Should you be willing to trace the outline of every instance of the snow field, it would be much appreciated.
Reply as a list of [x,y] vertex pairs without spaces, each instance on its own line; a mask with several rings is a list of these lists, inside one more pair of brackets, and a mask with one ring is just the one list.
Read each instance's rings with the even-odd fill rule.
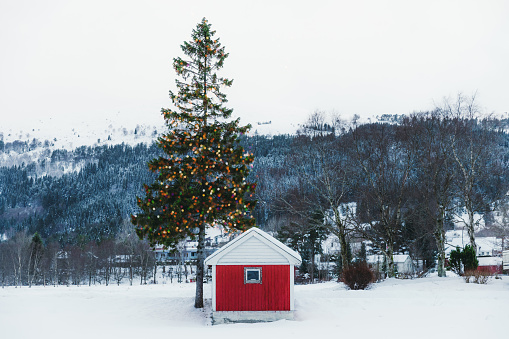
[[[459,277],[438,278],[434,277],[412,280],[389,279],[365,291],[348,291],[340,284],[333,282],[295,287],[296,305],[295,321],[280,321],[272,323],[211,325],[207,316],[210,308],[206,306],[205,311],[194,309],[195,284],[169,284],[125,286],[39,287],[8,288],[0,289],[0,338],[144,338],[148,337],[161,338],[298,338],[451,338],[503,338],[509,332],[503,327],[509,324],[509,276],[502,279],[493,279],[486,285],[467,284]],[[210,299],[210,285],[205,285],[205,297]]]

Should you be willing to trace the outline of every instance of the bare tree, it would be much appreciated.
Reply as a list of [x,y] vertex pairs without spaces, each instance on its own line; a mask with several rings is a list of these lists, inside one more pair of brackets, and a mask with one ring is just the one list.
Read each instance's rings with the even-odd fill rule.
[[183,274],[183,269],[185,258],[184,258],[186,247],[186,239],[184,239],[179,241],[175,248],[175,252],[177,255],[177,280],[180,284],[183,280],[182,278]]
[[477,246],[475,242],[475,231],[478,225],[479,219],[475,220],[475,212],[484,210],[484,194],[478,194],[478,188],[483,181],[487,180],[490,174],[486,165],[493,157],[497,157],[497,151],[493,120],[483,116],[477,103],[475,94],[470,97],[459,94],[453,103],[446,99],[442,107],[436,109],[442,113],[455,119],[455,129],[450,139],[450,145],[454,158],[459,169],[458,174],[462,206],[467,213],[467,218],[458,217],[464,223],[472,247],[477,254]]
[[[351,145],[346,137],[338,137],[330,130],[324,130],[325,118],[322,112],[314,112],[306,125],[311,132],[306,135],[302,135],[297,138],[294,153],[289,157],[288,174],[295,179],[287,186],[274,191],[277,196],[276,200],[281,210],[291,213],[299,217],[296,222],[304,229],[313,229],[324,228],[338,237],[340,243],[342,263],[344,268],[348,267],[347,240],[349,232],[347,219],[350,214],[348,202],[351,185],[352,169],[348,155]],[[317,212],[323,218],[317,222],[315,216]],[[340,122],[340,118],[336,118],[336,122]]]
[[43,273],[43,284],[45,284],[47,279],[50,284],[52,284],[55,286],[59,284],[59,271],[60,267],[59,263],[60,245],[56,242],[51,242],[46,245],[42,261]]
[[395,276],[394,255],[395,247],[399,237],[403,220],[402,218],[408,192],[410,174],[412,170],[412,149],[407,146],[408,136],[408,129],[401,126],[394,126],[383,124],[370,124],[357,127],[352,133],[354,148],[353,156],[358,170],[360,184],[357,189],[358,199],[356,230],[363,237],[372,241],[387,258],[388,273],[389,277]]
[[95,284],[97,276],[98,260],[97,251],[98,253],[98,248],[95,242],[89,242],[84,249],[84,261],[85,259],[84,268],[84,273],[86,274],[88,281],[88,285],[91,286],[92,282]]
[[28,283],[30,288],[34,280],[39,274],[40,268],[40,264],[43,256],[44,248],[41,236],[36,232],[32,238],[30,246],[30,252],[28,268]]
[[9,273],[8,256],[9,256],[8,252],[7,243],[5,242],[1,242],[0,240],[0,278],[2,286],[3,289],[6,284],[7,284]]
[[445,222],[447,215],[451,214],[455,208],[454,201],[456,196],[455,183],[456,174],[455,169],[455,162],[449,140],[453,132],[453,121],[447,117],[441,116],[438,110],[419,114],[403,121],[403,125],[408,127],[412,131],[408,146],[414,149],[415,168],[417,172],[418,181],[415,200],[417,206],[422,206],[426,213],[426,217],[433,221],[434,226],[431,231],[434,237],[437,250],[438,265],[437,270],[440,277],[446,277],[445,264]]
[[22,286],[23,282],[23,277],[24,269],[28,263],[28,259],[30,254],[30,245],[31,241],[29,236],[27,234],[26,230],[22,230],[24,231],[17,232],[12,239],[8,242],[8,251],[10,252],[11,260],[13,266],[14,276],[14,285],[20,287]]
[[98,247],[98,256],[100,264],[101,276],[101,280],[104,281],[105,285],[108,286],[110,282],[111,278],[113,262],[114,250],[115,247],[114,240],[103,240]]
[[137,255],[140,260],[140,284],[147,284],[147,279],[151,278],[152,269],[155,264],[155,255],[147,241],[139,241],[137,251]]
[[303,124],[299,130],[299,133],[311,136],[323,136],[324,134],[328,134],[332,131],[328,128],[327,129],[328,124],[326,122],[325,112],[317,110],[308,117],[307,121]]
[[122,246],[120,243],[116,243],[115,250],[114,260],[112,269],[113,275],[113,277],[117,283],[118,287],[120,284],[125,276],[125,272],[124,267],[126,263],[126,257],[125,253],[122,249],[121,251]]
[[117,241],[122,244],[124,250],[127,257],[126,260],[126,264],[128,268],[128,276],[130,285],[132,286],[133,280],[136,251],[140,241],[138,237],[135,233],[132,225],[129,220],[125,219],[121,224],[119,233],[117,237]]

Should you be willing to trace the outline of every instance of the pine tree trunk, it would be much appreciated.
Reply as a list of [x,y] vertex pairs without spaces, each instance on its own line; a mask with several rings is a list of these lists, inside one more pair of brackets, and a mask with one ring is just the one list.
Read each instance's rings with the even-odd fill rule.
[[205,231],[205,224],[201,224],[200,227],[198,239],[197,256],[196,282],[196,291],[195,304],[195,308],[203,308],[203,289],[204,267],[204,263]]
[[[197,251],[197,259],[196,282],[196,289],[195,304],[195,308],[203,308],[203,288],[204,268],[204,264],[205,230],[206,226],[205,223],[201,223],[199,227],[199,231]],[[207,78],[205,75],[204,80],[204,87],[203,85],[204,93],[203,105],[204,113],[203,111],[204,119],[204,126],[207,126],[207,108],[208,108],[206,96],[207,94]],[[205,56],[204,64],[206,69],[207,65],[207,57]],[[205,185],[204,179],[202,179],[202,189]]]

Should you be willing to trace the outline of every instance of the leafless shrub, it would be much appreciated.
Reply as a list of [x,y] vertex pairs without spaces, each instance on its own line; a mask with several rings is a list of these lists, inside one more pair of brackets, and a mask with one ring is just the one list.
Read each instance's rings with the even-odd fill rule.
[[342,281],[352,290],[363,290],[367,288],[374,280],[374,275],[368,265],[364,262],[357,262],[351,264],[348,268],[343,270]]
[[493,274],[488,270],[469,270],[464,273],[463,277],[466,283],[470,283],[470,282],[478,284],[487,284],[490,279],[492,278]]

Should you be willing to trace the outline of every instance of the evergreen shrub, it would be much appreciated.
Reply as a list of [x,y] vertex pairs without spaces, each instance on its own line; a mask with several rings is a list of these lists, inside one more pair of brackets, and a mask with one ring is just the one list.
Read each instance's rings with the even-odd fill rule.
[[467,271],[475,271],[478,266],[478,260],[475,253],[474,249],[470,245],[466,245],[463,250],[458,247],[450,253],[449,264],[449,269],[458,274],[459,275],[464,275],[463,271],[465,272],[465,276]]
[[463,256],[461,248],[457,247],[456,248],[456,249],[451,251],[449,261],[448,263],[450,270],[459,275],[462,275],[462,258]]
[[475,253],[474,249],[470,245],[466,245],[463,251],[463,255],[462,259],[465,271],[474,270],[476,270],[478,266],[478,260]]

